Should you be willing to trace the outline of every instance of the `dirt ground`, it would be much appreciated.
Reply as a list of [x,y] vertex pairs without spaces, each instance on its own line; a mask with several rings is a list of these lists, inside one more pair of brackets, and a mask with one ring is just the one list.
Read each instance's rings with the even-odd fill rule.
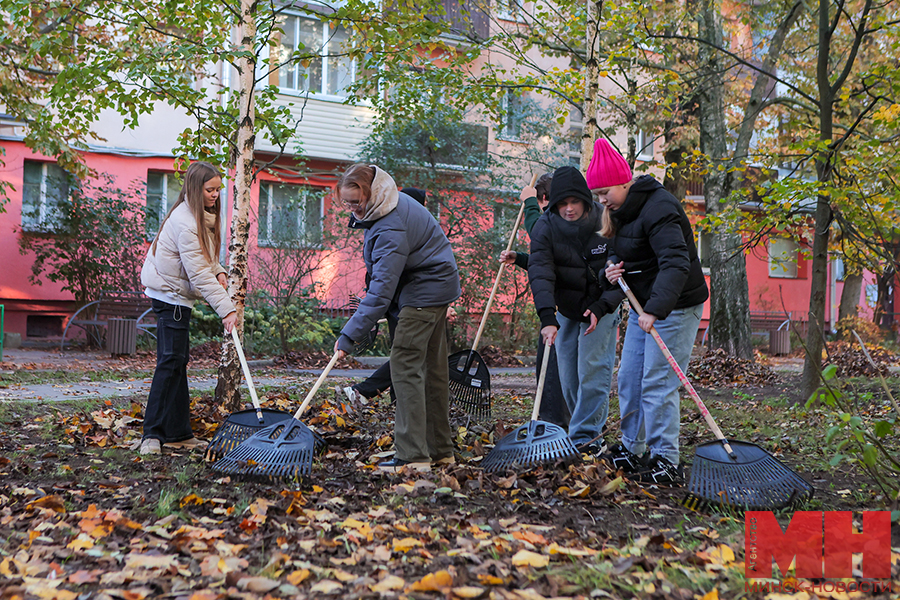
[[[534,373],[493,376],[493,418],[479,424],[454,408],[452,418],[459,464],[425,473],[378,473],[373,463],[390,455],[394,409],[385,398],[362,405],[345,405],[338,396],[322,390],[303,420],[323,436],[327,448],[316,457],[310,477],[293,481],[253,480],[216,473],[201,452],[167,451],[159,458],[140,458],[137,453],[143,397],[51,404],[9,404],[0,406],[0,596],[6,598],[182,598],[190,600],[237,598],[589,598],[700,598],[763,597],[743,589],[743,516],[727,510],[700,514],[681,505],[686,489],[641,487],[609,471],[604,463],[590,459],[517,473],[486,474],[477,464],[501,435],[527,419],[533,399]],[[819,412],[796,413],[797,375],[783,372],[763,385],[697,386],[722,428],[765,447],[817,486],[810,510],[860,510],[889,505],[853,466],[827,467],[831,453],[815,435],[791,428],[798,419],[818,427]],[[292,412],[311,384],[312,376],[285,376],[286,384],[263,391],[265,405]],[[194,431],[208,440],[226,415],[206,393],[196,395],[192,410]],[[688,461],[696,444],[711,438],[692,402],[683,398],[682,446]],[[611,439],[617,435],[616,398],[612,397]],[[900,582],[900,555],[894,555],[894,587]],[[893,545],[900,548],[900,530],[893,526]],[[882,410],[875,397],[871,410]]]

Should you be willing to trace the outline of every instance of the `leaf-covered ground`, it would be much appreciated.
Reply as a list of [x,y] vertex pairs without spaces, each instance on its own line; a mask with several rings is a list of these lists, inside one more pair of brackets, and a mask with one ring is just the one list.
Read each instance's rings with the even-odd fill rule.
[[[521,474],[486,475],[476,463],[501,433],[528,418],[531,400],[529,380],[497,380],[494,419],[489,427],[467,422],[463,414],[453,414],[460,464],[424,474],[380,474],[372,464],[391,450],[392,407],[386,401],[347,407],[323,392],[304,420],[323,434],[328,444],[307,480],[292,482],[249,481],[220,476],[208,467],[201,452],[166,452],[161,458],[140,458],[134,448],[140,436],[141,399],[45,405],[17,403],[0,405],[0,594],[5,598],[124,598],[181,598],[195,600],[234,598],[538,598],[565,597],[709,599],[760,596],[744,589],[742,515],[695,513],[678,504],[683,491],[640,487],[619,477],[594,460]],[[818,493],[809,510],[886,508],[889,502],[851,466],[827,467],[832,451],[821,441],[824,413],[789,403],[797,382],[782,377],[763,388],[718,387],[700,390],[725,432],[760,444],[815,482]],[[683,402],[682,440],[687,461],[697,443],[711,438],[689,398]],[[293,411],[312,382],[307,377],[264,393],[267,405]],[[208,438],[225,416],[207,395],[194,401],[195,431]],[[900,588],[900,536],[894,527],[894,590]],[[868,412],[885,411],[885,404],[875,398]]]

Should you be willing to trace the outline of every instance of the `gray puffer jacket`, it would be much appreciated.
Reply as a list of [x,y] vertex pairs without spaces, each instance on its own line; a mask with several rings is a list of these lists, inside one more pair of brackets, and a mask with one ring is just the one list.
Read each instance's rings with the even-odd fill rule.
[[355,313],[342,330],[338,348],[348,352],[353,351],[354,343],[363,340],[375,325],[387,312],[394,300],[399,310],[406,306],[419,307],[431,307],[447,305],[456,300],[461,294],[457,265],[449,241],[430,212],[412,198],[398,191],[394,180],[384,171],[377,168],[372,187],[372,193],[364,220],[351,219],[349,226],[365,230],[363,255],[369,280],[368,291]]
[[[171,214],[157,236],[155,254],[151,244],[141,272],[141,282],[146,288],[191,301],[205,299],[222,319],[236,310],[227,292],[217,280],[217,274],[227,272],[216,261],[210,262],[205,259],[201,249],[196,220],[187,203],[181,203]],[[215,222],[214,215],[210,215],[210,221]],[[204,223],[205,228],[211,223]]]

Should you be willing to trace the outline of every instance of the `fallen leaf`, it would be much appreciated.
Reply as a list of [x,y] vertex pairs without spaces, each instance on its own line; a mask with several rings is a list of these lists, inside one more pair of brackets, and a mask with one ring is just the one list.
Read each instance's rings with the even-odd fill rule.
[[461,598],[472,599],[480,597],[486,590],[482,588],[474,586],[463,586],[459,587],[455,587],[451,590],[454,595]]
[[294,571],[287,576],[287,581],[292,585],[297,586],[305,580],[310,576],[310,569],[300,569],[295,571]]
[[409,587],[408,591],[418,591],[429,592],[429,591],[444,592],[453,585],[453,577],[447,570],[441,570],[434,573],[428,574],[418,581],[414,583]]
[[280,585],[279,581],[270,579],[263,577],[246,577],[241,579],[237,582],[237,586],[239,589],[255,593],[266,593],[276,588]]
[[399,590],[403,588],[406,584],[405,580],[397,576],[389,575],[376,584],[368,586],[374,592],[381,593]]
[[407,552],[413,548],[418,547],[422,547],[424,544],[419,540],[411,537],[407,537],[399,540],[395,538],[393,541],[393,550],[398,551]]
[[320,593],[329,594],[338,591],[344,587],[341,583],[331,580],[326,579],[318,582],[309,589],[310,593]]
[[623,482],[623,478],[620,476],[613,479],[608,482],[598,489],[598,493],[602,495],[609,495],[613,493],[620,487]]
[[709,592],[700,598],[700,600],[719,600],[719,596],[718,591],[717,589],[714,589]]
[[548,566],[550,558],[544,555],[522,549],[512,557],[511,561],[514,566],[527,566],[536,568]]
[[345,583],[356,579],[358,576],[343,570],[337,569],[333,571],[334,577],[339,581]]

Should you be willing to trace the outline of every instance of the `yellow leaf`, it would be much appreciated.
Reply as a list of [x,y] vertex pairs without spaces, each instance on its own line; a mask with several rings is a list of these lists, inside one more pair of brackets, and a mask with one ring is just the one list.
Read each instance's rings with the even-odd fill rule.
[[486,574],[478,574],[478,578],[479,582],[485,585],[502,585],[505,583],[503,579],[492,575]]
[[582,484],[579,484],[581,487],[575,489],[568,492],[568,496],[574,498],[585,498],[589,495],[590,491],[590,486],[586,486]]
[[616,477],[601,487],[598,491],[599,494],[604,495],[608,495],[614,493],[621,485],[623,481],[622,477]]
[[727,565],[735,560],[735,555],[732,549],[725,544],[722,544],[710,550],[708,554],[713,562],[719,564]]
[[536,568],[548,566],[550,557],[523,549],[516,553],[512,558],[512,564],[515,566],[527,566]]
[[380,593],[399,590],[405,586],[405,580],[397,576],[389,575],[378,583],[370,586],[370,588],[373,592]]
[[393,542],[393,550],[398,551],[407,552],[413,548],[420,547],[424,545],[421,541],[411,537],[407,537],[400,540],[394,539]]
[[454,596],[468,599],[477,598],[483,594],[485,590],[482,588],[474,586],[463,586],[459,587],[455,587],[451,590]]
[[337,426],[342,427],[346,426],[345,425],[345,420],[341,417],[336,415],[335,419]]
[[719,600],[718,590],[717,589],[713,589],[713,590],[709,592],[700,598],[700,600]]
[[287,581],[292,585],[297,586],[305,580],[310,576],[310,569],[300,569],[295,571],[294,571],[287,576]]
[[351,581],[357,578],[355,575],[343,570],[337,569],[333,571],[334,577],[341,582],[346,582]]
[[453,577],[447,570],[442,570],[435,573],[428,574],[418,581],[412,584],[408,591],[432,591],[441,592],[445,591],[453,585]]
[[576,549],[572,549],[560,546],[555,542],[548,546],[547,550],[550,555],[557,554],[572,556],[587,556],[597,552],[585,549],[580,550]]
[[310,588],[310,593],[321,593],[328,594],[344,588],[342,584],[332,580],[321,580]]
[[323,489],[322,487],[317,485],[313,485],[312,490],[315,493],[320,493],[324,491],[324,487]]
[[67,549],[78,550],[84,550],[88,549],[93,548],[94,542],[91,537],[83,533],[81,533],[67,545]]

